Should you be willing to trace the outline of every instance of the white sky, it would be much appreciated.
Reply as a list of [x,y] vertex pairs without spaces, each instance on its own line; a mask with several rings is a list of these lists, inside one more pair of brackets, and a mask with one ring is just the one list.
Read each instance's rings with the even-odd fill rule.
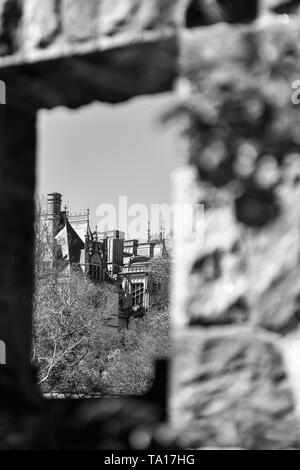
[[94,104],[75,111],[62,108],[51,111],[41,111],[39,117],[38,168],[38,194],[44,195],[48,192],[60,192],[63,196],[63,203],[67,203],[70,212],[82,212],[89,206],[91,210],[91,221],[94,226],[97,222],[96,209],[100,204],[107,203],[118,206],[119,196],[127,195],[129,204],[138,203],[146,204],[148,208],[152,204],[170,203],[170,174],[176,166],[176,131],[170,128],[165,128],[158,124],[159,115],[175,101],[169,93],[164,95],[138,98],[121,105]]

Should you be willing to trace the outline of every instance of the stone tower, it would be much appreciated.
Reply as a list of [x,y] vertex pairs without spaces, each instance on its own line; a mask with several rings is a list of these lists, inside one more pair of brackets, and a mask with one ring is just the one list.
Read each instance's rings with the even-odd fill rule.
[[62,195],[59,193],[51,193],[47,195],[47,227],[50,238],[53,240],[57,232],[59,225],[60,221],[61,211]]

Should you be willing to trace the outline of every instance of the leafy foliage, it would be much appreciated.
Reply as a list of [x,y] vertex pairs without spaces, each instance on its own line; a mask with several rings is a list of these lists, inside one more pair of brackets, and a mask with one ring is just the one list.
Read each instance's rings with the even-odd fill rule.
[[150,310],[144,319],[132,319],[128,330],[119,331],[108,326],[108,320],[118,312],[118,294],[115,286],[107,283],[96,285],[86,278],[77,267],[72,267],[70,275],[66,275],[63,266],[47,262],[52,247],[42,219],[42,211],[38,209],[36,220],[35,266],[34,320],[33,341],[33,364],[37,367],[40,386],[44,392],[102,394],[137,394],[148,390],[153,374],[153,362],[156,356],[167,356],[169,347],[169,333],[168,314],[165,308],[168,303],[167,285],[170,267],[168,258],[160,258],[153,262],[153,273],[157,283],[161,284],[156,301],[160,311]]
[[56,272],[46,278],[36,287],[35,300],[35,316],[33,342],[33,362],[39,371],[39,382],[44,392],[83,393],[104,393],[108,395],[139,394],[148,390],[153,377],[153,366],[155,358],[167,356],[169,351],[169,318],[167,310],[149,310],[143,319],[132,319],[128,330],[118,331],[106,326],[106,320],[111,316],[113,307],[112,296],[116,295],[114,287],[106,284],[95,286],[77,273],[72,273],[69,279],[61,279]]
[[118,347],[112,351],[108,359],[108,365],[104,375],[107,389],[112,394],[142,394],[148,391],[151,385],[154,371],[153,367],[155,358],[164,358],[168,357],[170,349],[169,316],[167,310],[150,310],[143,319],[131,319],[129,330],[124,330],[119,336]]
[[165,255],[159,257],[155,257],[151,259],[150,266],[151,275],[154,286],[154,291],[151,297],[151,303],[154,308],[160,308],[164,309],[168,307],[170,295],[169,291],[170,285],[169,287],[171,272],[171,259],[169,255],[165,254]]

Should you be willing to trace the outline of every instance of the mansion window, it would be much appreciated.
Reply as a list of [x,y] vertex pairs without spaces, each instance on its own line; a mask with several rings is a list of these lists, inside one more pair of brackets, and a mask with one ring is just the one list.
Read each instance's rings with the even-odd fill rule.
[[143,283],[135,283],[137,284],[133,284],[132,297],[132,304],[133,306],[137,306],[143,304],[144,300],[144,287]]

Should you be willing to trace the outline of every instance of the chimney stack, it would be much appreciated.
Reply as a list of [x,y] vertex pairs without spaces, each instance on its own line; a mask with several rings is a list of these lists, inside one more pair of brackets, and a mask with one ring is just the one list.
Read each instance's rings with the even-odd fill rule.
[[49,193],[51,194],[47,194],[47,224],[49,233],[52,238],[55,236],[59,225],[61,213],[62,195],[59,193]]

